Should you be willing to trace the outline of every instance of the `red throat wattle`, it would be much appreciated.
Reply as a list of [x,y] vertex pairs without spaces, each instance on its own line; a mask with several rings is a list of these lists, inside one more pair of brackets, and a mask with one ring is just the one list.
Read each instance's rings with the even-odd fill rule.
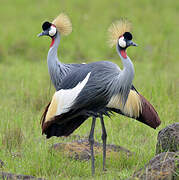
[[55,39],[56,38],[52,37],[52,41],[50,47],[52,47],[55,41]]
[[122,57],[126,59],[127,58],[127,54],[125,50],[123,49],[124,50],[120,50],[120,52],[122,56]]

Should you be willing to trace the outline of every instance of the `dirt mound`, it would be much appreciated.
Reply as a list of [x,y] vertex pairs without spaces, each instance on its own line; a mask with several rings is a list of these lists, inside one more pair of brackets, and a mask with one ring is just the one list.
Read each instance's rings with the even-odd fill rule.
[[[58,151],[65,152],[66,155],[67,153],[67,156],[74,158],[77,160],[89,160],[91,156],[90,149],[90,147],[88,139],[79,139],[81,140],[76,140],[72,142],[62,143],[55,144],[51,147],[54,149]],[[118,146],[111,144],[107,144],[106,149],[106,153],[108,157],[111,152],[117,153],[121,152],[125,152],[127,156],[129,156],[133,154],[128,150],[120,146]],[[96,154],[101,153],[102,153],[103,149],[102,147],[102,143],[94,142],[94,151]]]

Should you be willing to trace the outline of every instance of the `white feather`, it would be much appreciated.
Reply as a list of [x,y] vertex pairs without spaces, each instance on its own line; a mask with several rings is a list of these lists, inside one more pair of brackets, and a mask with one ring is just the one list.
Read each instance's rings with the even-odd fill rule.
[[118,42],[120,47],[125,48],[126,46],[126,40],[125,42],[124,37],[119,38],[119,41]]
[[49,33],[50,36],[54,36],[56,33],[56,27],[52,26],[51,27]]
[[89,73],[88,73],[84,80],[81,82],[79,82],[77,86],[71,89],[67,89],[67,90],[62,89],[58,91],[55,93],[55,97],[57,101],[57,108],[56,115],[61,115],[59,114],[65,113],[69,111],[71,106],[74,104],[75,100],[88,81],[88,80],[90,76],[91,72]]

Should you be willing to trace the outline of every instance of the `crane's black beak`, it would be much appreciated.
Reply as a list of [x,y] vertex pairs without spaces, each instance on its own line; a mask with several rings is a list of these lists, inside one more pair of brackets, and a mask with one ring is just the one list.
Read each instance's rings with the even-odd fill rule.
[[46,29],[46,31],[44,31],[37,35],[38,37],[42,36],[49,35],[49,33]]
[[127,46],[139,46],[131,40],[130,40],[128,41],[127,42]]

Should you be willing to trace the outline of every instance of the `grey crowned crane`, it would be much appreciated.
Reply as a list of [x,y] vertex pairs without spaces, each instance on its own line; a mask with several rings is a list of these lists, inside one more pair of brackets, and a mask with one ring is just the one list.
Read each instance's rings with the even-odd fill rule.
[[95,172],[93,146],[94,142],[94,131],[96,119],[99,117],[101,122],[102,128],[103,154],[103,170],[105,170],[106,152],[106,143],[107,135],[104,123],[103,116],[109,116],[111,112],[116,112],[123,115],[137,120],[155,129],[160,125],[160,120],[158,115],[153,106],[133,87],[132,83],[134,76],[134,69],[133,64],[129,57],[127,56],[126,49],[131,46],[137,46],[132,40],[132,35],[130,32],[130,24],[125,20],[121,20],[111,25],[109,29],[110,41],[111,46],[115,46],[123,64],[123,71],[114,63],[107,61],[101,61],[87,64],[75,71],[73,71],[62,80],[61,89],[55,93],[51,101],[47,106],[43,115],[41,123],[42,129],[42,133],[46,135],[47,139],[53,136],[68,136],[84,122],[88,117],[92,117],[92,124],[89,137],[90,149],[91,147],[92,175]]
[[70,73],[78,68],[83,66],[83,64],[65,64],[60,62],[58,58],[57,52],[61,37],[61,36],[65,35],[69,35],[72,31],[72,25],[70,20],[66,14],[62,13],[54,19],[52,23],[48,22],[49,21],[44,22],[42,26],[43,32],[38,35],[39,37],[42,36],[47,36],[51,37],[52,41],[51,40],[50,50],[49,48],[47,59],[48,69],[50,76],[52,82],[56,90],[58,90],[60,89],[61,81]]

